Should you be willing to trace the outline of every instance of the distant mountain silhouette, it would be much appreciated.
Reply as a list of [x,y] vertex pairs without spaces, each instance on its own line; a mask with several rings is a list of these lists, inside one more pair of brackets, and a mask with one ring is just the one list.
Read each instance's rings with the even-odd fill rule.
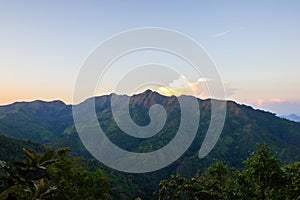
[[288,115],[279,116],[282,118],[288,119],[288,120],[300,123],[300,116],[299,116],[295,114],[292,114]]

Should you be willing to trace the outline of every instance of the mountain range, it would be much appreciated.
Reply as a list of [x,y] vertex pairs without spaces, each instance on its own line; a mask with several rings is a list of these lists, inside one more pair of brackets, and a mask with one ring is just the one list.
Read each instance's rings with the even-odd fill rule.
[[289,120],[292,121],[299,123],[300,123],[300,116],[299,116],[295,114],[292,114],[288,115],[283,115],[279,117],[284,118]]
[[[69,146],[73,153],[91,161],[94,165],[102,167],[111,180],[114,190],[127,198],[134,198],[139,196],[145,199],[151,199],[153,191],[157,190],[159,181],[168,177],[172,174],[178,173],[188,176],[192,176],[199,170],[203,170],[216,160],[221,160],[234,167],[242,168],[244,160],[254,151],[257,144],[269,144],[274,150],[283,163],[291,163],[300,160],[300,124],[278,117],[273,113],[254,109],[250,106],[238,104],[232,101],[226,101],[227,108],[226,119],[222,133],[214,149],[203,159],[198,159],[198,153],[208,128],[211,116],[211,102],[216,100],[209,99],[205,100],[197,99],[201,115],[198,132],[193,142],[187,151],[176,161],[167,167],[158,171],[144,174],[129,174],[112,170],[97,162],[87,151],[80,141],[74,124],[72,112],[72,105],[67,105],[60,101],[44,102],[45,101],[20,102],[5,106],[0,106],[0,127],[1,141],[8,140],[14,145],[5,149],[15,149],[26,145],[35,150],[41,148],[38,144],[55,144],[59,146]],[[178,100],[175,96],[167,97],[155,92],[148,90],[142,93],[130,97],[130,114],[135,123],[142,126],[150,123],[148,112],[150,107],[155,104],[159,104],[164,107],[168,116],[164,127],[158,134],[149,138],[137,138],[129,136],[119,128],[114,120],[110,104],[113,95],[117,98],[124,98],[124,95],[115,95],[115,94],[94,97],[97,116],[99,123],[109,139],[121,148],[132,152],[147,152],[157,150],[167,144],[175,135],[180,123],[180,106]],[[8,160],[12,157],[5,157],[6,153],[1,153],[4,146],[0,145],[0,160]],[[92,99],[88,99],[78,105],[83,105]]]

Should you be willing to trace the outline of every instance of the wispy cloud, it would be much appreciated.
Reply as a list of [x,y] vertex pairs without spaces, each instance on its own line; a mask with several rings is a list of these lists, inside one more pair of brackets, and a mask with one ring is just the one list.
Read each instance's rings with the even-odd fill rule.
[[222,32],[220,32],[212,35],[210,36],[215,38],[223,36],[231,32],[231,30],[227,30]]
[[268,99],[257,99],[257,105],[261,106],[265,104],[274,103],[282,103],[285,101],[283,99],[277,98],[272,98]]

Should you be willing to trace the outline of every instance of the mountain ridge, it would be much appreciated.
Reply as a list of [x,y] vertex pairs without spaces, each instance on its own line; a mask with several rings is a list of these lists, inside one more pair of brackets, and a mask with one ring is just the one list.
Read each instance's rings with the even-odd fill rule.
[[[61,139],[61,137],[70,136],[71,132],[76,135],[76,131],[73,124],[72,105],[67,105],[61,101],[52,101],[48,102],[44,101],[35,101],[31,102],[20,102],[4,106],[0,106],[0,131],[5,135],[18,138],[29,139],[38,142],[44,143],[56,141]],[[130,108],[139,113],[138,115],[144,115],[141,117],[135,117],[134,121],[146,126],[150,119],[148,115],[148,110],[151,105],[158,103],[166,107],[167,111],[174,114],[175,118],[180,114],[177,97],[173,96],[165,96],[147,89],[145,92],[133,95],[133,96],[112,94],[89,98],[81,103],[82,104],[94,99],[96,103],[96,110],[100,116],[104,116],[108,117],[104,121],[112,118],[110,104],[112,96],[119,98],[125,97],[130,99]],[[233,101],[226,101],[228,110],[224,128],[229,125],[231,125],[237,121],[242,122],[249,125],[250,121],[253,124],[263,124],[259,121],[255,122],[257,115],[263,115],[262,120],[267,116],[274,121],[287,123],[293,126],[298,126],[289,121],[275,116],[275,114],[266,111],[255,109],[250,106],[239,104]],[[210,113],[211,99],[201,100],[203,99],[197,99],[200,106],[200,112],[202,113],[199,120],[209,121],[210,117]],[[30,128],[26,124],[33,126],[33,134],[30,133]],[[113,128],[116,132],[120,132],[120,130]],[[21,129],[27,127],[25,131]],[[277,132],[273,128],[272,132]],[[41,138],[38,134],[42,134]],[[14,131],[11,129],[17,129]]]
[[[200,116],[199,128],[196,137],[187,151],[175,162],[163,169],[148,174],[134,175],[119,173],[99,164],[106,172],[114,177],[118,177],[126,182],[129,180],[135,187],[139,187],[140,195],[143,199],[149,199],[153,191],[157,189],[159,181],[168,177],[172,174],[180,173],[188,176],[192,176],[199,170],[203,170],[216,160],[221,160],[230,165],[239,168],[243,167],[243,161],[254,151],[257,144],[262,144],[266,143],[272,146],[280,159],[285,163],[291,163],[296,161],[300,161],[300,124],[284,119],[278,117],[273,113],[255,109],[250,106],[239,104],[233,101],[226,101],[227,110],[225,123],[220,138],[212,151],[203,159],[198,159],[198,153],[208,128],[211,117],[211,102],[217,100],[205,99],[207,100],[197,99],[199,104]],[[81,105],[87,104],[90,100],[95,100],[95,107],[99,123],[101,127],[111,141],[116,145],[125,150],[136,152],[150,152],[161,148],[170,142],[177,132],[181,114],[179,102],[175,96],[167,97],[151,91],[146,92],[131,96],[111,94],[90,98],[82,102]],[[35,101],[33,102],[9,105],[0,107],[0,133],[10,137],[25,139],[44,144],[48,143],[71,147],[73,154],[94,160],[81,143],[74,124],[72,112],[72,106],[57,102],[51,102]],[[133,121],[140,126],[144,126],[150,123],[149,108],[154,104],[161,104],[165,109],[168,115],[165,125],[161,131],[154,136],[145,139],[135,138],[128,135],[121,130],[117,125],[113,117],[110,103],[112,96],[119,98],[130,98],[130,113]],[[130,192],[127,193],[129,199],[134,199]],[[118,184],[118,180],[114,183]],[[147,184],[144,184],[146,179]]]

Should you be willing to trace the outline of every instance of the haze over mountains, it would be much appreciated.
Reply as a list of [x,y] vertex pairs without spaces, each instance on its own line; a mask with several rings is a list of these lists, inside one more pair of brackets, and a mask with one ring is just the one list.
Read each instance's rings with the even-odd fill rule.
[[281,117],[289,120],[292,121],[300,123],[300,116],[299,116],[295,114],[292,114],[288,115],[279,116]]
[[[227,101],[227,111],[225,124],[221,136],[214,149],[203,159],[198,159],[198,153],[209,125],[211,114],[211,100],[204,100],[198,99],[201,115],[197,136],[190,147],[181,158],[169,166],[156,172],[145,174],[140,176],[136,175],[122,174],[127,180],[128,176],[132,182],[141,192],[140,196],[147,198],[147,194],[152,193],[157,187],[159,181],[164,178],[167,178],[170,174],[181,173],[189,176],[194,174],[199,169],[204,169],[215,160],[221,160],[232,166],[239,168],[243,166],[242,161],[248,157],[254,150],[256,145],[266,143],[272,146],[281,160],[285,163],[291,163],[300,160],[300,124],[284,119],[278,117],[272,113],[254,109],[248,106],[238,104],[232,101]],[[47,102],[41,101],[35,101],[33,102],[22,102],[0,107],[0,134],[11,137],[21,139],[26,139],[37,143],[44,144],[48,143],[53,144],[57,143],[61,146],[69,146],[74,154],[82,156],[88,159],[92,159],[91,155],[85,149],[78,136],[74,125],[71,105],[67,105],[60,101]],[[163,96],[158,93],[148,90],[143,93],[132,96],[130,100],[130,113],[134,121],[141,126],[146,125],[150,122],[148,111],[152,104],[161,104],[165,109],[168,116],[164,128],[157,134],[149,138],[140,139],[132,137],[120,130],[113,118],[110,105],[112,95],[107,95],[95,97],[97,117],[103,130],[113,143],[124,149],[134,152],[149,152],[161,148],[170,142],[176,133],[180,122],[180,106],[176,97],[169,97]],[[126,195],[130,198],[130,191],[126,191]],[[16,145],[21,146],[25,144],[16,142]],[[145,179],[148,184],[141,184]],[[11,159],[1,157],[0,160]],[[117,98],[123,98],[120,94]],[[105,168],[106,171],[112,171],[109,169]],[[1,145],[0,150],[5,147]],[[83,104],[90,100],[86,100]],[[125,190],[124,188],[118,189]]]

